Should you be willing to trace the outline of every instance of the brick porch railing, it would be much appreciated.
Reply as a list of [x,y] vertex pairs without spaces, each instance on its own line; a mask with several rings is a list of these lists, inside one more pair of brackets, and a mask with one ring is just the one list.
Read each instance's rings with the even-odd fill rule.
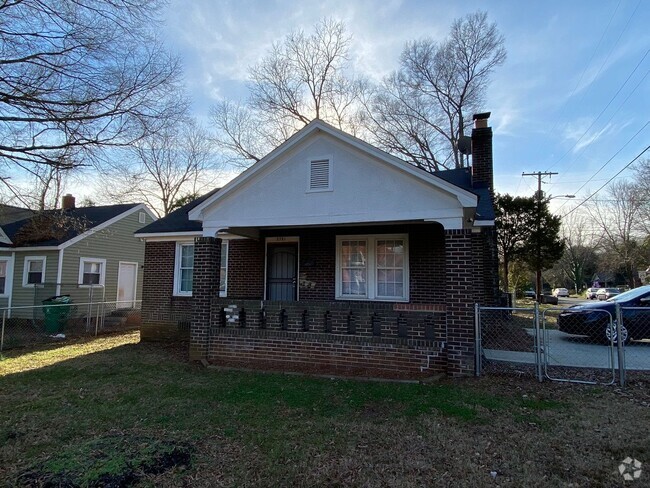
[[394,377],[418,377],[446,371],[446,317],[443,306],[406,307],[402,304],[349,302],[274,302],[268,301],[220,299],[214,298],[211,303],[209,339],[207,358],[211,363],[244,367]]

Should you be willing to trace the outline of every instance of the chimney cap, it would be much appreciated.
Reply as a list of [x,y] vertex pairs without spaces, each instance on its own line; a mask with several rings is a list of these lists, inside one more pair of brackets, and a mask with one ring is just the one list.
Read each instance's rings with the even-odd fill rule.
[[483,113],[478,113],[473,115],[473,120],[481,120],[490,118],[491,112],[485,112]]

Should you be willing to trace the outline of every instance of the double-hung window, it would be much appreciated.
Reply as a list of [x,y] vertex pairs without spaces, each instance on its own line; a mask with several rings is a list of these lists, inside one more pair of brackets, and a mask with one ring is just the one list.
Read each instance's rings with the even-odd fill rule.
[[87,258],[83,257],[80,258],[78,282],[79,286],[87,286],[104,285],[105,283],[106,260],[98,258]]
[[229,250],[229,246],[228,241],[222,239],[221,248],[220,276],[220,280],[219,297],[226,297],[227,295],[228,254]]
[[23,286],[32,286],[44,283],[45,281],[46,257],[42,256],[25,257],[23,280]]
[[[186,243],[178,242],[176,249],[176,257],[174,294],[180,296],[191,296],[192,292],[194,264],[194,245],[191,241]],[[228,252],[228,241],[222,241],[221,248],[221,260],[219,270],[215,270],[219,275],[220,286],[219,289],[219,296],[225,297],[227,292],[227,274]]]
[[176,257],[175,288],[175,294],[180,295],[191,296],[193,279],[194,255],[194,243],[177,243]]
[[367,300],[408,301],[408,241],[406,235],[368,235],[366,236],[337,236],[337,262],[336,297],[340,299]]
[[0,258],[0,296],[8,296],[9,290],[8,275],[10,268],[10,258]]

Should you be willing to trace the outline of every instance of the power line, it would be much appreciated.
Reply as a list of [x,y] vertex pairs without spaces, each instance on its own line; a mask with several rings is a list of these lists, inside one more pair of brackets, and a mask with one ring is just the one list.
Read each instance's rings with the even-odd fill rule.
[[[600,112],[590,125],[574,143],[567,151],[548,168],[548,170],[554,167],[568,155],[578,144],[592,128],[609,107],[626,85],[650,52],[649,48],[645,53],[641,59],[616,92],[610,99],[604,108]],[[608,120],[608,123],[613,117],[627,101],[634,92],[647,76],[650,71],[648,71],[641,80],[630,93]]]
[[628,168],[646,152],[650,149],[650,145],[649,145],[633,159],[628,163],[617,173],[604,184],[584,200],[575,207],[565,214],[564,217],[568,216],[589,200],[612,181],[616,177]]
[[[600,167],[579,189],[574,192],[576,194],[578,193],[602,171],[617,155],[649,125],[650,121],[647,121],[621,148]],[[605,185],[612,181],[613,178],[610,178]],[[560,210],[564,205],[564,203],[557,209]],[[621,173],[619,172],[617,175]]]

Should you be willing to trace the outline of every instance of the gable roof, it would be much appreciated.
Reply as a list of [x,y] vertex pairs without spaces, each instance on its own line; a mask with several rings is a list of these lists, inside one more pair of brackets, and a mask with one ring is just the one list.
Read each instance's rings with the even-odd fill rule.
[[17,247],[14,243],[21,229],[39,215],[53,215],[62,214],[85,223],[85,229],[75,228],[71,228],[60,238],[53,238],[40,241],[22,244],[20,247],[53,247],[60,246],[76,238],[81,238],[87,232],[91,232],[99,227],[103,225],[108,225],[112,220],[117,218],[128,212],[129,213],[141,209],[153,216],[148,208],[144,204],[132,203],[127,204],[121,204],[104,206],[86,207],[77,208],[66,210],[49,210],[35,214],[34,216],[10,223],[2,226],[2,230],[13,243],[0,242],[0,247],[10,248]]
[[36,212],[32,210],[25,208],[9,205],[4,204],[0,204],[0,225],[4,225],[20,220],[27,218],[35,214]]
[[173,233],[183,233],[187,232],[200,234],[202,231],[202,226],[201,222],[189,220],[188,216],[188,212],[219,191],[218,187],[178,209],[142,228],[134,234],[141,237],[145,235]]
[[219,200],[224,198],[274,161],[311,135],[317,132],[321,131],[403,172],[432,186],[455,196],[463,207],[475,207],[477,202],[477,196],[474,191],[466,189],[428,172],[416,167],[326,123],[320,119],[316,119],[292,136],[286,141],[223,187],[220,192],[206,199],[189,212],[189,218],[193,220],[203,220],[203,210],[211,206]]

